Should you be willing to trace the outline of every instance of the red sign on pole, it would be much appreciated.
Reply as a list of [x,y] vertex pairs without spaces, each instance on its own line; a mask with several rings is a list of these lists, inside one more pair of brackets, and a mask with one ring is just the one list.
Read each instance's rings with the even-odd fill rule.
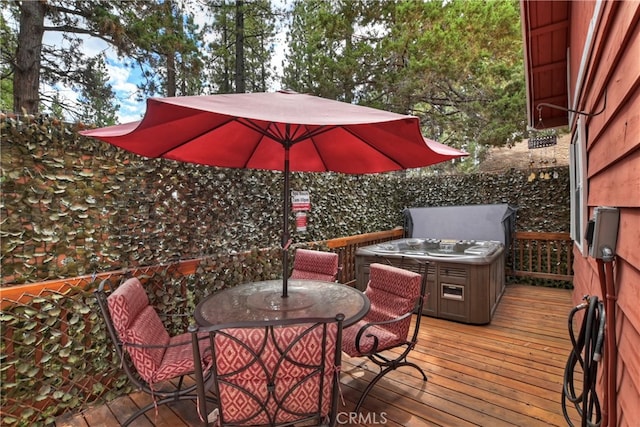
[[306,212],[302,211],[298,211],[300,212],[296,212],[296,230],[299,232],[306,232],[307,230],[307,219]]

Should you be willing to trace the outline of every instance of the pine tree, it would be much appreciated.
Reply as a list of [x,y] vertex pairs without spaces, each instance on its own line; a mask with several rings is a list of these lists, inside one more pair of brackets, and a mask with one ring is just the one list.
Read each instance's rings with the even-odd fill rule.
[[116,124],[119,105],[113,103],[115,96],[112,86],[108,83],[109,77],[107,73],[105,63],[103,57],[97,57],[91,59],[83,73],[83,87],[81,96],[79,100],[81,106],[78,120],[87,123],[92,123],[99,127]]

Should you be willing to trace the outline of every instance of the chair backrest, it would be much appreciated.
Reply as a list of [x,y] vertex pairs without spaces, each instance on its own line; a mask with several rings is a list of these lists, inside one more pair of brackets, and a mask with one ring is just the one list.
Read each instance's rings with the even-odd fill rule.
[[312,250],[304,249],[300,248],[295,251],[295,255],[291,277],[293,279],[304,279],[328,281],[332,282],[336,280],[338,272],[339,257],[337,253]]
[[200,335],[205,329],[210,335],[209,343],[213,355],[214,391],[219,400],[219,415],[220,425],[265,425],[274,426],[314,419],[334,425],[336,421],[343,314],[330,319],[317,319],[283,320],[248,323],[231,327],[212,327],[199,330]]
[[[170,341],[170,337],[155,309],[150,305],[146,292],[137,278],[129,278],[107,297],[107,303],[111,322],[123,346],[127,351],[139,375],[147,382],[151,384],[158,380],[155,376],[162,362],[166,348]],[[135,345],[151,345],[151,348],[142,348]]]
[[[395,319],[415,309],[421,295],[422,274],[389,265],[374,263],[370,265],[369,282],[365,292],[371,303],[370,310],[364,319],[368,322],[382,322]],[[411,322],[411,316],[400,321],[381,326],[399,337],[407,337]]]

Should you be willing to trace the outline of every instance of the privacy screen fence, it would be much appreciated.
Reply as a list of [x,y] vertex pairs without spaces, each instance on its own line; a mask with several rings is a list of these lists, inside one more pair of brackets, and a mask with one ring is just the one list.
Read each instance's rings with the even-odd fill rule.
[[[78,136],[78,126],[38,119],[28,120],[6,117],[0,121],[2,202],[0,206],[2,251],[2,286],[76,276],[117,269],[150,265],[223,253],[280,246],[282,225],[282,176],[280,172],[214,168],[171,161],[146,159],[123,151],[103,142]],[[504,203],[517,207],[516,230],[522,231],[564,232],[569,228],[569,170],[565,167],[533,172],[513,170],[505,173],[434,176],[404,172],[370,175],[346,175],[331,173],[293,173],[290,189],[309,191],[311,203],[306,232],[296,232],[294,214],[290,218],[293,242],[317,241],[390,229],[403,225],[402,209],[409,207]]]
[[[106,338],[105,329],[98,320],[93,291],[100,281],[92,275],[113,271],[111,281],[133,273],[142,279],[156,306],[163,312],[190,314],[201,297],[223,287],[247,281],[279,277],[282,273],[280,259],[282,174],[277,172],[221,169],[162,160],[145,159],[95,140],[77,136],[78,126],[42,119],[21,119],[3,116],[0,122],[2,200],[0,206],[0,225],[2,290],[60,278],[65,287],[2,300],[0,366],[2,425],[45,425],[66,411],[78,411],[91,402],[102,401],[129,391]],[[402,212],[405,207],[506,203],[517,207],[516,230],[563,232],[569,227],[569,174],[566,166],[538,171],[509,171],[502,174],[481,174],[434,176],[414,172],[354,176],[329,173],[293,173],[291,189],[310,191],[311,204],[306,232],[297,232],[293,213],[290,218],[294,245],[392,229],[403,224]],[[184,324],[167,324],[171,331],[183,330]],[[176,263],[197,258],[198,262]]]

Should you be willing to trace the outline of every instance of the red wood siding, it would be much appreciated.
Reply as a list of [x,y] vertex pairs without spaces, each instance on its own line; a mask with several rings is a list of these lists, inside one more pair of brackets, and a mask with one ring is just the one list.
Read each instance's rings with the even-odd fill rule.
[[[637,426],[640,419],[640,335],[640,235],[640,53],[640,1],[604,2],[602,18],[595,27],[597,34],[578,104],[581,110],[591,112],[599,111],[604,105],[606,93],[606,108],[602,114],[587,119],[588,147],[588,204],[591,216],[595,206],[614,206],[620,208],[620,222],[614,269],[614,280],[617,293],[615,334],[618,349],[617,368],[617,426]],[[570,95],[574,94],[584,47],[596,2],[571,2],[570,45]],[[597,264],[593,258],[585,258],[575,249],[573,301],[578,304],[584,294],[601,295]],[[604,395],[601,383],[600,392]]]

